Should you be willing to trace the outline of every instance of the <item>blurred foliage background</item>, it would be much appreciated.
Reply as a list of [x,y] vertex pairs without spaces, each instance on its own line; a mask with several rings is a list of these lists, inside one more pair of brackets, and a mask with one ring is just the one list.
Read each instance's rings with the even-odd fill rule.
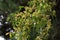
[[7,13],[10,15],[7,15],[7,19],[6,20],[10,22],[11,22],[11,23],[13,27],[14,31],[9,33],[10,37],[11,40],[48,40],[50,35],[49,32],[50,34],[50,29],[54,28],[53,27],[53,23],[55,19],[53,18],[56,17],[55,12],[56,14],[55,10],[51,9],[55,6],[53,5],[56,5],[55,1],[49,0],[0,0],[0,11],[4,12],[6,14]]

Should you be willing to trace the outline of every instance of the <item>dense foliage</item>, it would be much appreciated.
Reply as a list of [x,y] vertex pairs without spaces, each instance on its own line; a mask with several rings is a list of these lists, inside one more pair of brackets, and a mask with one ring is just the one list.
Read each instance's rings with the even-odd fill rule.
[[0,11],[4,12],[5,13],[10,13],[15,11],[19,9],[18,8],[17,2],[16,4],[14,0],[0,0]]
[[50,17],[51,15],[52,17],[55,16],[55,12],[56,11],[52,10],[52,6],[53,7],[55,3],[53,2],[48,1],[50,0],[32,0],[28,2],[28,6],[18,6],[21,8],[19,9],[24,8],[25,10],[21,12],[17,11],[16,12],[9,15],[8,16],[7,21],[10,21],[11,22],[14,29],[14,32],[10,33],[10,36],[11,40],[48,40],[49,32],[48,34],[50,27],[51,29],[52,25]]

